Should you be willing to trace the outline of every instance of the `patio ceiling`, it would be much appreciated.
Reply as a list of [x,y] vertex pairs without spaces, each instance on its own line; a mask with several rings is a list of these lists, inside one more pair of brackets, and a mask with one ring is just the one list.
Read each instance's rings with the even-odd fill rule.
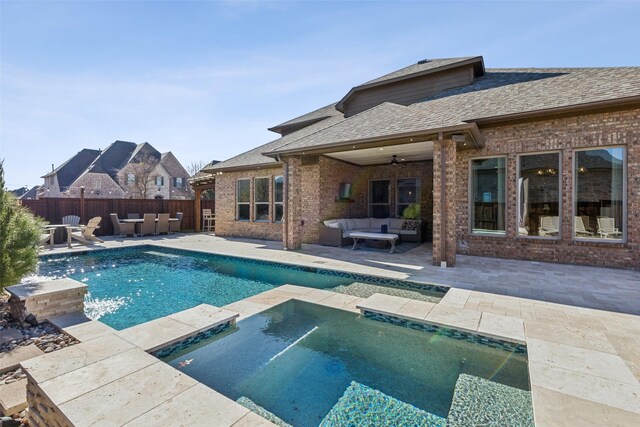
[[326,153],[323,155],[362,166],[367,165],[372,165],[387,164],[391,162],[393,155],[396,155],[399,162],[404,162],[430,160],[433,158],[433,141],[423,141],[412,143],[368,148]]

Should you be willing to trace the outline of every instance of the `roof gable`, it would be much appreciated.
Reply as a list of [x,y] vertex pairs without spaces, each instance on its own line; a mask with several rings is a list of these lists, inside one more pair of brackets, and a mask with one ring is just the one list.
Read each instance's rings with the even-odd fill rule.
[[[472,83],[474,78],[484,75],[484,62],[481,56],[474,57],[448,58],[425,60],[369,81],[353,88],[337,103],[335,108],[349,116],[386,101],[408,105],[416,101],[421,92],[425,94]],[[362,106],[351,106],[357,96],[362,97],[368,96],[372,98]],[[459,70],[456,77],[451,78],[447,77],[455,71]]]

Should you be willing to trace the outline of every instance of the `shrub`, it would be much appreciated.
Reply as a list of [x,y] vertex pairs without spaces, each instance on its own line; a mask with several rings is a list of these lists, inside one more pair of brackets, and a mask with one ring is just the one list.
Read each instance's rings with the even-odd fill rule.
[[23,277],[35,271],[37,264],[37,247],[41,236],[40,221],[28,210],[20,205],[13,194],[5,190],[3,161],[0,161],[0,289],[19,283]]

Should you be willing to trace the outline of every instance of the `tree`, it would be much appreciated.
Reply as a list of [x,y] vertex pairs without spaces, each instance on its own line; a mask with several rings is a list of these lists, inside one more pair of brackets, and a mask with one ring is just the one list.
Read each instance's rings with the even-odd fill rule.
[[19,283],[22,278],[36,270],[38,260],[37,249],[41,234],[40,227],[41,223],[30,211],[20,205],[14,195],[5,189],[3,161],[0,161],[0,289]]
[[[155,173],[159,160],[155,157],[148,155],[143,155],[139,162],[132,163],[126,168],[126,172],[123,178],[125,180],[125,184],[131,187],[135,196],[145,199],[147,199],[155,183]],[[128,174],[134,174],[134,181],[130,184],[128,181]]]
[[200,161],[193,161],[188,165],[186,169],[190,176],[191,177],[195,177],[201,169],[207,165],[208,163],[202,160],[198,160]]

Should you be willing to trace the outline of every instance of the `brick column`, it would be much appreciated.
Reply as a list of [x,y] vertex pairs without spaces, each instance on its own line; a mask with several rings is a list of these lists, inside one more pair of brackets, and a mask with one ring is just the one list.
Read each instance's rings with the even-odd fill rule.
[[286,231],[284,241],[285,248],[292,250],[300,249],[302,241],[302,229],[301,225],[302,205],[302,163],[300,157],[292,157],[287,159],[288,164],[287,185],[287,205],[285,209],[285,223]]
[[456,231],[455,227],[456,211],[455,189],[456,169],[456,144],[450,140],[439,140],[434,142],[433,175],[433,265],[440,265],[441,261],[446,261],[449,268],[455,266],[456,260]]

